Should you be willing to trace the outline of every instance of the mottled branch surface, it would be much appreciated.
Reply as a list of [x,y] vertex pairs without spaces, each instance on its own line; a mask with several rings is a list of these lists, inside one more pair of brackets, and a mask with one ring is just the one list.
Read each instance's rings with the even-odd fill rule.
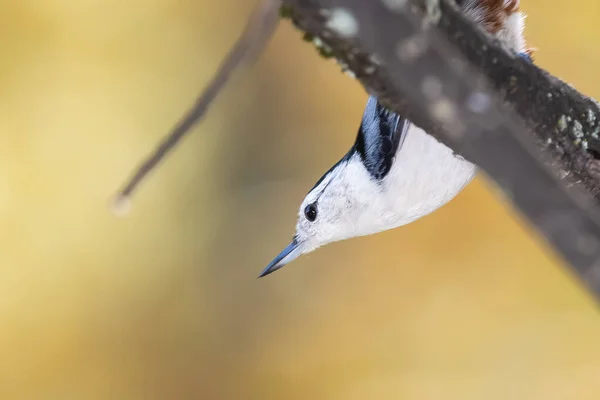
[[574,269],[576,273],[596,295],[600,296],[600,224],[596,201],[600,198],[599,169],[592,149],[598,147],[597,135],[600,130],[600,109],[595,101],[579,93],[567,84],[505,49],[460,13],[451,0],[283,0],[285,13],[325,54],[333,56],[357,77],[366,89],[391,109],[410,119],[463,156],[476,164],[497,183],[508,199],[536,227],[538,231]]

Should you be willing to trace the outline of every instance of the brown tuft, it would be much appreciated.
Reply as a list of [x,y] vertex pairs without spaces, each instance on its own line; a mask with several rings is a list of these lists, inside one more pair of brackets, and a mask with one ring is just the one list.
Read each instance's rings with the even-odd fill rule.
[[507,18],[511,15],[519,11],[520,0],[480,0],[480,8],[484,10],[485,14],[482,23],[485,29],[492,34],[498,33],[502,29]]

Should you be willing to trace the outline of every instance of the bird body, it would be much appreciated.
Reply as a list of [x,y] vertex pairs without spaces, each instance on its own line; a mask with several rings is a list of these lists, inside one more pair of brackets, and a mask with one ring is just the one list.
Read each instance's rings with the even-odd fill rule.
[[[455,153],[445,145],[408,120],[382,106],[375,97],[369,96],[355,142],[347,154],[328,171],[321,178],[308,193],[300,206],[296,232],[292,241],[262,272],[261,277],[273,272],[299,256],[331,242],[372,234],[408,224],[436,210],[450,201],[472,180],[476,172],[476,166]],[[519,0],[457,0],[458,4],[467,16],[471,17],[513,51],[519,54],[529,54],[523,35],[524,15],[518,11]]]
[[[301,207],[301,217],[306,207],[313,203],[319,215],[327,221],[333,219],[332,224],[322,224],[316,233],[317,221],[299,225],[298,233],[307,232],[305,240],[313,236],[321,236],[321,240],[336,241],[351,237],[368,235],[407,224],[430,213],[453,198],[475,175],[475,165],[454,154],[452,150],[409,121],[395,115],[393,124],[377,114],[388,113],[372,95],[368,100],[355,144],[351,149],[320,181],[307,195]],[[396,126],[387,136],[381,132],[382,127]]]

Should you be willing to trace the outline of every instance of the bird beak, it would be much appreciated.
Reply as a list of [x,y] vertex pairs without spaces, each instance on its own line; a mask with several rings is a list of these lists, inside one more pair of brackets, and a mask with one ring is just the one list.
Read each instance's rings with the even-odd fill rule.
[[258,277],[259,278],[263,277],[281,268],[301,255],[300,245],[295,237],[290,244],[278,255],[274,258]]

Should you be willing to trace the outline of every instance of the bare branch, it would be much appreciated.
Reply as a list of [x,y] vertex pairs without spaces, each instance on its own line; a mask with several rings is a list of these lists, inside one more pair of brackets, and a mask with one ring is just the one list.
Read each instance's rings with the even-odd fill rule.
[[[586,183],[589,192],[596,195],[597,181],[586,167],[593,158],[581,144],[583,140],[591,140],[598,125],[596,116],[600,114],[596,102],[586,98],[564,83],[506,51],[464,17],[448,0],[434,2],[425,0],[395,1],[329,0],[283,0],[290,8],[293,20],[302,29],[320,39],[339,60],[345,62],[367,89],[391,109],[407,117],[482,169],[499,185],[506,196],[530,221],[544,238],[574,267],[577,274],[596,294],[600,296],[600,218],[589,197],[572,187],[569,191],[557,177],[556,166],[562,168]],[[537,141],[525,127],[521,118],[503,105],[495,88],[502,89],[501,94],[537,133]],[[443,88],[440,94],[432,96],[422,86],[425,80],[435,80]],[[345,24],[352,23],[356,28],[346,29],[333,22],[344,12]],[[450,32],[454,38],[455,47],[448,39]],[[471,64],[485,66],[482,72]],[[577,131],[572,137],[568,136],[576,125]],[[557,143],[547,146],[548,139]]]
[[114,200],[113,209],[116,213],[120,214],[127,211],[132,193],[142,181],[201,119],[217,96],[225,87],[230,77],[241,65],[252,61],[261,53],[278,25],[280,0],[262,0],[251,16],[242,34],[219,67],[217,73],[201,95],[197,99],[194,105],[183,118],[158,146],[155,150],[136,170],[130,179],[117,194]]

